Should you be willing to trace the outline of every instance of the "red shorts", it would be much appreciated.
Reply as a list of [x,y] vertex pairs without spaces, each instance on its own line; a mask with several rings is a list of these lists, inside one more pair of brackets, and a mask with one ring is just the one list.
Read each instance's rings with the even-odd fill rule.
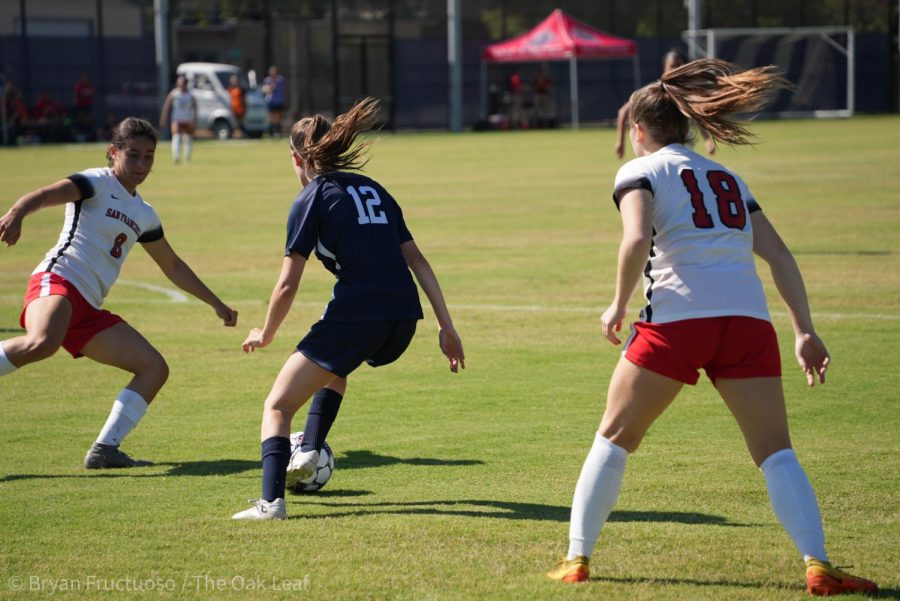
[[639,322],[633,324],[633,331],[623,354],[630,362],[659,374],[692,385],[699,380],[699,369],[703,368],[714,383],[717,378],[781,377],[780,353],[776,333],[770,322],[754,318],[738,316],[727,316],[684,320],[659,324]]
[[75,358],[81,357],[81,349],[98,333],[124,321],[121,317],[108,311],[94,308],[69,281],[58,275],[46,272],[32,275],[29,282],[20,319],[20,326],[25,327],[26,312],[30,303],[36,298],[59,295],[68,299],[72,307],[72,314],[67,332],[62,344],[63,348]]

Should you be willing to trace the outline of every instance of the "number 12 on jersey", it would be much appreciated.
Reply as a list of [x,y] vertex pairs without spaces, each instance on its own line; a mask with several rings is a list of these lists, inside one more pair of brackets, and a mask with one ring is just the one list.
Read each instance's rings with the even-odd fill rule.
[[381,200],[376,190],[368,186],[361,186],[358,191],[354,186],[348,186],[347,190],[353,199],[358,213],[358,224],[387,224],[388,220],[385,211],[375,209],[381,204]]

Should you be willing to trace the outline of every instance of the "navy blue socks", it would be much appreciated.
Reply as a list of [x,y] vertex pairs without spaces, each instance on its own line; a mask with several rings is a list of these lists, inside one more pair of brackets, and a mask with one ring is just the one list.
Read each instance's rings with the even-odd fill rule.
[[262,498],[270,502],[276,499],[285,497],[285,491],[286,471],[290,460],[291,450],[291,445],[289,437],[269,437],[261,443],[261,448],[263,475]]
[[321,451],[331,427],[336,419],[343,397],[341,394],[329,388],[322,388],[313,396],[308,413],[301,446],[302,452],[307,452],[312,450]]

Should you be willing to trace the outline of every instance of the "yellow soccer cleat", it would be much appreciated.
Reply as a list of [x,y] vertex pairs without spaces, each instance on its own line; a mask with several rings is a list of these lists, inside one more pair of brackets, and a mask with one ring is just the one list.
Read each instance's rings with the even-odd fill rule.
[[806,560],[807,591],[810,595],[826,596],[855,593],[874,594],[879,590],[877,584],[869,580],[845,573],[834,567],[830,563],[813,558]]
[[553,580],[570,583],[589,581],[589,558],[585,556],[577,556],[571,560],[563,559],[551,570],[547,573],[547,577]]

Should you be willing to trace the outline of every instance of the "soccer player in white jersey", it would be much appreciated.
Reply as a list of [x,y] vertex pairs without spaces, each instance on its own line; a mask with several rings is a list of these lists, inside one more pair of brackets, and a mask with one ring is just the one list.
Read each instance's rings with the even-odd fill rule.
[[813,326],[803,280],[794,258],[739,176],[688,148],[691,119],[725,145],[747,144],[749,133],[733,115],[759,111],[771,90],[788,85],[768,67],[741,72],[723,60],[703,59],[677,68],[631,95],[630,138],[636,158],[618,170],[613,195],[623,222],[623,236],[619,251],[615,299],[601,317],[601,332],[616,346],[629,301],[643,273],[647,303],[630,336],[610,382],[605,412],[575,489],[570,525],[568,554],[547,576],[570,583],[589,579],[589,561],[599,534],[617,499],[628,455],[636,450],[649,427],[686,384],[696,384],[702,367],[738,422],[751,455],[764,476],[773,510],[806,562],[807,590],[816,595],[877,591],[876,583],[841,572],[828,562],[821,519],[815,494],[791,447],[782,387],[779,348],[753,258],[754,252],[767,262],[790,315],[795,335],[795,353],[811,387],[817,378],[823,384],[830,357]]
[[168,95],[164,103],[161,114],[160,123],[161,128],[165,128],[171,116],[171,129],[172,141],[171,148],[173,160],[177,165],[181,160],[183,151],[185,161],[190,162],[192,155],[192,137],[195,129],[197,109],[196,100],[188,88],[186,76],[180,75],[176,81],[176,86]]
[[26,334],[0,342],[0,376],[53,355],[61,346],[75,358],[83,356],[134,374],[131,380],[116,398],[107,421],[83,462],[87,469],[133,467],[150,463],[134,460],[118,448],[123,439],[135,427],[168,377],[168,366],[158,351],[138,332],[118,316],[100,308],[132,246],[138,241],[174,284],[210,305],[227,326],[235,326],[238,313],[225,305],[172,249],[165,237],[158,215],[135,190],[151,172],[158,133],[148,121],[129,117],[115,127],[107,154],[109,167],[89,169],[24,195],[0,219],[0,241],[11,247],[19,240],[24,217],[42,208],[65,204],[65,221],[57,244],[50,250],[31,275],[20,320]]

